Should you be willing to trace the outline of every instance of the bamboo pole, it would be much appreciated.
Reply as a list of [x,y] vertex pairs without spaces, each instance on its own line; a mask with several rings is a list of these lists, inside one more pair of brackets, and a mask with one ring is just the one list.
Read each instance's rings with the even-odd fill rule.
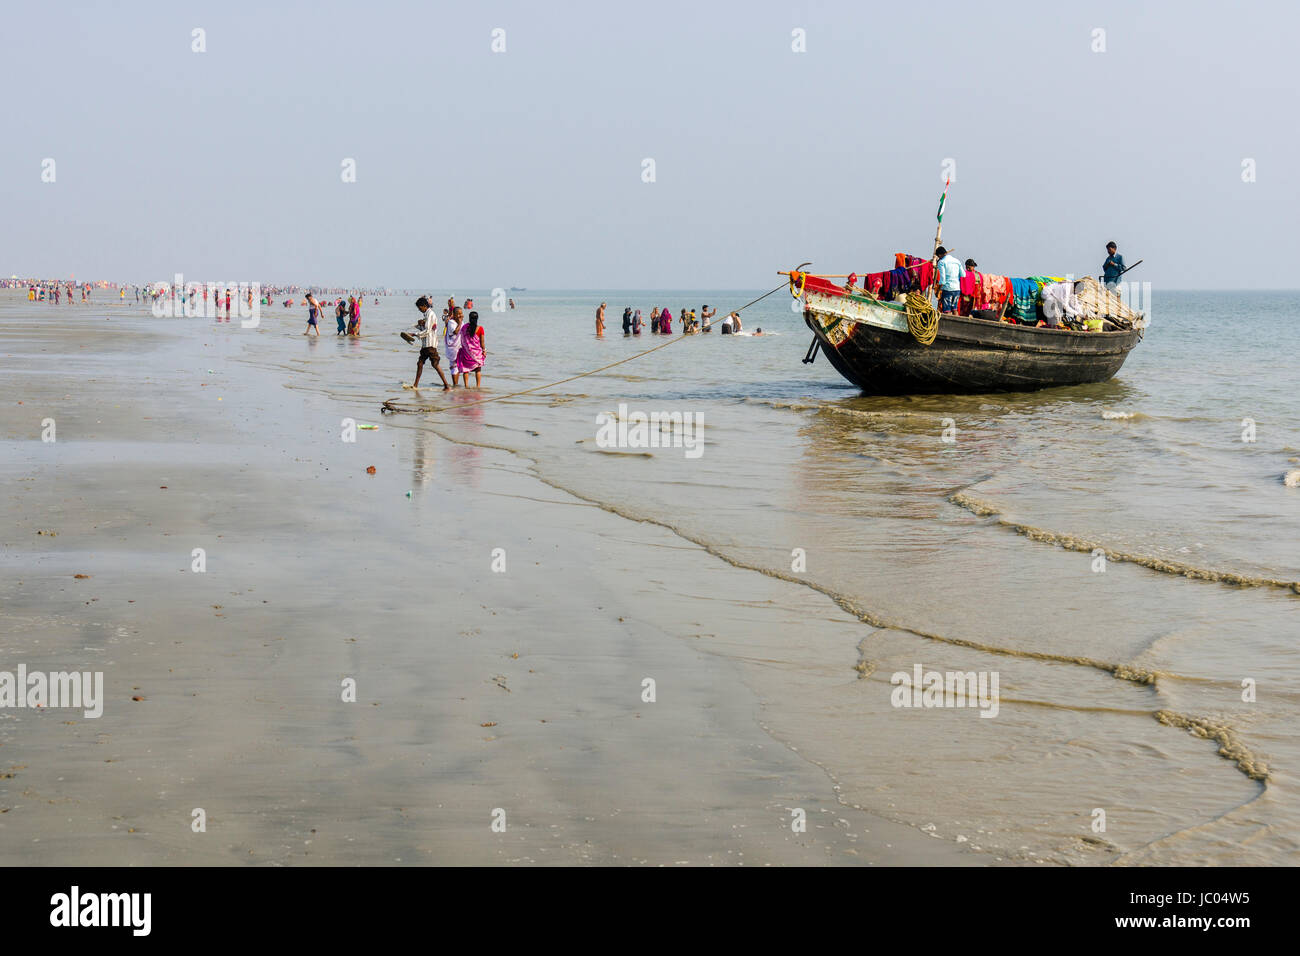
[[[932,252],[931,263],[934,270],[935,302],[936,310],[939,306],[940,296],[937,280],[937,251],[941,244],[942,216],[946,202],[946,197],[950,184],[950,178],[945,180],[945,187],[937,216],[937,225],[934,246]],[[928,299],[931,291],[927,289],[925,293]]]

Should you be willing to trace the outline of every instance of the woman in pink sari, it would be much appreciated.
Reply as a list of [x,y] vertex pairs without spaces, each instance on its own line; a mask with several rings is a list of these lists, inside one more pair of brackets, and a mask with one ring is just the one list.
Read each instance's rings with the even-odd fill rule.
[[475,375],[475,388],[481,387],[481,371],[485,355],[484,330],[478,326],[478,312],[470,311],[468,320],[459,332],[459,347],[453,371],[453,379],[456,374],[463,375],[462,386],[468,388],[468,374],[472,371]]
[[360,303],[355,296],[349,296],[348,310],[349,320],[347,334],[354,336],[359,336],[360,320]]
[[672,334],[672,313],[668,308],[664,308],[660,314],[659,330],[661,334]]

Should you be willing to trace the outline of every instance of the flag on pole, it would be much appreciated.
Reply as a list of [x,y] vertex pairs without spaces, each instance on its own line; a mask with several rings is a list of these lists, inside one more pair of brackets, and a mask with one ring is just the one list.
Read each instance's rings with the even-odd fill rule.
[[937,221],[941,224],[946,200],[946,196],[950,182],[950,178],[945,181],[945,187],[939,203],[937,215]]

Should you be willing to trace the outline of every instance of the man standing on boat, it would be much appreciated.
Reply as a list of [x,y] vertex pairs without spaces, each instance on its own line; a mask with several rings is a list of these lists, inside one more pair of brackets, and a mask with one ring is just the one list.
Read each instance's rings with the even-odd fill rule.
[[939,297],[941,313],[957,313],[960,299],[960,279],[965,276],[966,270],[959,260],[947,252],[946,247],[940,246],[936,249]]
[[1112,291],[1119,291],[1120,277],[1126,271],[1123,258],[1117,251],[1117,244],[1112,240],[1107,245],[1108,256],[1103,266],[1103,277],[1106,288]]

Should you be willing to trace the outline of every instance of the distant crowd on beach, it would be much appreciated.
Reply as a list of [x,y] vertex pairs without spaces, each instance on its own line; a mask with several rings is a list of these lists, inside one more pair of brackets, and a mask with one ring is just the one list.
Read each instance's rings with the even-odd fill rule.
[[[0,280],[0,289],[26,289],[28,301],[42,301],[56,304],[91,303],[95,290],[106,291],[111,302],[114,292],[119,303],[135,302],[148,305],[173,304],[178,308],[168,314],[192,317],[201,315],[216,316],[227,321],[234,308],[242,304],[251,309],[254,304],[254,287],[247,283],[195,283],[173,287],[167,283],[127,284],[57,280],[15,279]],[[389,294],[389,290],[355,290],[345,299],[341,296],[328,303],[334,308],[340,334],[359,334],[361,305],[366,295]],[[283,295],[291,295],[280,303],[287,309],[297,304],[293,296],[300,290],[297,285],[282,286],[266,285],[257,287],[258,305],[270,307]],[[309,289],[303,302],[309,309],[309,333],[325,310]],[[338,293],[348,290],[328,289],[321,292]]]
[[[717,310],[704,304],[698,314],[695,309],[680,308],[677,314],[682,334],[708,333],[712,331]],[[673,335],[674,314],[669,307],[652,307],[649,319],[649,330],[651,334],[664,335]],[[637,336],[643,333],[645,325],[642,315],[642,310],[626,307],[622,317],[622,328],[625,336]],[[722,335],[737,334],[742,331],[742,323],[738,312],[731,312],[719,323]],[[596,311],[596,337],[603,337],[606,327],[607,302],[602,302]],[[752,334],[761,335],[763,330],[759,328]]]
[[[76,292],[80,293],[80,302],[85,303],[89,302],[92,286],[86,283],[78,284],[71,282],[63,283],[58,281],[33,283],[29,284],[27,295],[28,301],[45,301],[57,304],[66,299],[67,304],[72,304],[77,301]],[[126,298],[124,287],[120,292],[122,299]],[[135,301],[139,302],[139,294],[137,289]]]

